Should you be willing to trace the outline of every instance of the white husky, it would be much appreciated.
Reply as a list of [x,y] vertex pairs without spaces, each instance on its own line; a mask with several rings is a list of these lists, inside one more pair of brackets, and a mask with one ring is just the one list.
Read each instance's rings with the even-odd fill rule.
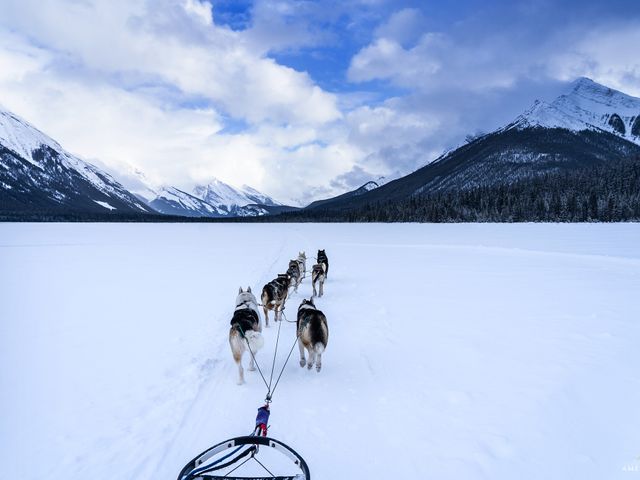
[[250,348],[250,355],[251,355],[249,368],[250,372],[256,369],[254,355],[264,346],[264,340],[261,334],[262,329],[257,301],[255,297],[251,292],[250,286],[244,292],[241,286],[236,301],[236,307],[230,323],[231,325],[229,332],[229,341],[233,357],[238,367],[238,384],[244,383],[244,370],[242,364],[242,358],[245,351]]

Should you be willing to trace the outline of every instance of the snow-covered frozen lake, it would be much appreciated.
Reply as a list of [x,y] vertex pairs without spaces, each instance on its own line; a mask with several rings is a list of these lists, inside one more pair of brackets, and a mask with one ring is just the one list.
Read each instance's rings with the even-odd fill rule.
[[[246,372],[247,383],[239,387],[226,336],[238,286],[251,286],[257,293],[303,249],[310,255],[325,247],[330,260],[330,276],[318,305],[327,315],[331,335],[320,373],[299,368],[296,349],[273,399],[270,434],[292,446],[307,459],[314,479],[368,478],[507,479],[632,479],[640,473],[640,224],[546,225],[468,225],[30,224],[0,224],[0,477],[8,479],[173,479],[191,457],[216,442],[251,431],[266,390],[256,372]],[[268,372],[277,329],[272,327],[264,331],[266,345],[257,357]],[[308,278],[288,301],[286,313],[292,320],[302,297],[312,292]],[[294,324],[282,324],[281,364],[295,336]]]

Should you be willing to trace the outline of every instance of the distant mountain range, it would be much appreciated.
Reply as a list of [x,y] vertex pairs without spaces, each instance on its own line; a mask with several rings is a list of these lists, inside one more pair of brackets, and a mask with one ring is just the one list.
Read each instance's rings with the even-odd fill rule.
[[[484,191],[483,195],[496,196],[496,188],[519,185],[520,190],[534,196],[541,186],[522,186],[524,182],[555,175],[550,182],[561,186],[563,174],[591,168],[599,177],[624,171],[634,177],[634,166],[614,167],[630,159],[640,159],[640,100],[582,77],[567,92],[550,103],[538,101],[507,125],[444,154],[432,162],[410,174],[387,183],[382,180],[368,182],[357,189],[329,199],[315,201],[303,209],[285,206],[248,186],[235,188],[216,179],[189,192],[171,186],[149,187],[131,194],[113,177],[94,166],[68,153],[55,141],[10,112],[0,109],[0,214],[15,214],[44,212],[50,214],[75,212],[141,215],[165,215],[208,218],[257,217],[275,221],[332,219],[358,221],[360,213],[366,211],[371,220],[372,205],[384,205],[386,219],[393,203],[398,202],[397,211],[403,210],[403,219],[411,219],[410,205],[427,197],[456,204],[456,195],[475,198],[464,192]],[[637,196],[625,196],[623,218],[630,218],[637,202],[640,209],[640,191]],[[571,185],[587,188],[584,176],[570,178]],[[606,183],[599,178],[599,192],[607,196]]]
[[267,215],[276,212],[295,210],[295,208],[282,205],[270,197],[246,185],[237,189],[216,179],[207,185],[196,187],[191,194],[172,186],[148,187],[139,192],[132,193],[110,175],[97,167],[69,153],[57,142],[24,120],[10,112],[0,108],[0,214],[19,216],[23,214],[72,214],[148,215],[161,214],[191,217],[243,217]]
[[288,211],[296,209],[282,205],[270,197],[250,187],[245,185],[238,189],[231,186],[217,179],[213,179],[209,184],[202,186],[196,186],[191,193],[173,187],[165,186],[156,189],[149,187],[141,197],[156,211],[163,214],[193,217],[245,217],[269,215],[274,209],[278,211]]
[[155,196],[148,201],[148,205],[158,212],[169,215],[173,215],[193,217],[221,217],[226,215],[226,212],[216,206],[212,205],[197,197],[174,187],[162,187],[154,191]]

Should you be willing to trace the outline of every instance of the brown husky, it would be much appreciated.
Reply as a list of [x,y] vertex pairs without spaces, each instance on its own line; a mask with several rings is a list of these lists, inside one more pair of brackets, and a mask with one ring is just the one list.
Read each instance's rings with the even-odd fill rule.
[[278,277],[267,284],[263,288],[261,297],[265,318],[265,324],[267,328],[269,326],[268,315],[268,310],[274,310],[275,314],[274,315],[275,321],[279,321],[286,301],[291,280],[291,276],[287,274],[279,274]]
[[300,265],[297,260],[290,260],[287,272],[287,274],[291,276],[291,285],[294,289],[295,292],[297,292],[299,286],[302,281],[302,275],[300,269]]

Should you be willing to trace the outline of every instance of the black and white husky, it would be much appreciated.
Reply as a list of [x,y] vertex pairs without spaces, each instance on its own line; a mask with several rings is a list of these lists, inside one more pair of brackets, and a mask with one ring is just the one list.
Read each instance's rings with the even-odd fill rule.
[[231,327],[229,333],[229,341],[234,361],[238,366],[239,377],[237,382],[239,385],[244,383],[244,371],[242,365],[242,357],[248,346],[252,353],[249,368],[252,371],[256,369],[253,356],[263,347],[264,341],[261,333],[258,314],[249,306],[244,304],[236,307],[231,322]]
[[269,327],[268,314],[268,310],[274,310],[274,317],[275,321],[279,321],[286,301],[291,280],[290,274],[279,274],[277,278],[273,280],[264,286],[262,292],[261,299],[263,307],[265,319],[265,325]]
[[260,312],[257,300],[255,296],[252,292],[250,285],[245,292],[240,286],[236,302],[236,308],[240,306],[245,305],[255,311],[258,317],[259,321],[260,331],[262,330],[262,324],[260,316]]
[[291,286],[294,287],[294,291],[297,292],[299,286],[302,280],[302,275],[300,271],[300,267],[297,260],[290,260],[288,268],[287,273],[291,278]]
[[326,278],[325,265],[323,264],[317,264],[312,267],[312,278],[313,296],[318,296],[316,289],[316,283],[319,283],[319,297],[323,296],[323,286]]
[[[329,332],[326,318],[322,311],[318,310],[315,306],[312,299],[308,300],[304,299],[298,308],[297,323],[298,342],[300,353],[300,366],[304,368],[305,362],[310,370],[315,363],[317,372],[321,371],[322,363],[321,358],[323,353],[326,348],[328,341]],[[305,360],[304,349],[308,351],[308,360]]]
[[329,268],[329,264],[327,254],[326,256],[325,250],[318,250],[317,257],[317,264],[320,264],[325,266],[325,277],[328,277]]

